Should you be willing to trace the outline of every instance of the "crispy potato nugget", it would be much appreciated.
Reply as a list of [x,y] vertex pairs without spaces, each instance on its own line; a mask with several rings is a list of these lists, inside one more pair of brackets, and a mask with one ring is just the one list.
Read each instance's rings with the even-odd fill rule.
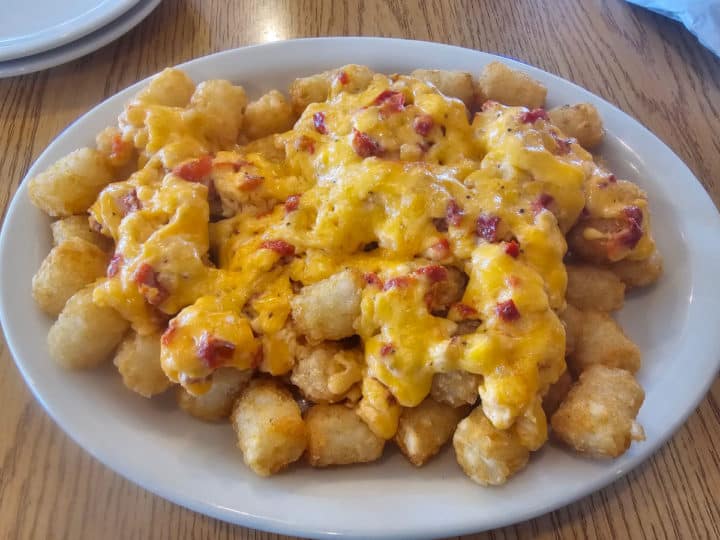
[[481,407],[476,407],[472,413],[458,424],[453,437],[453,443],[457,461],[465,473],[474,481],[484,486],[493,485],[500,485],[506,482],[508,478],[523,468],[527,464],[529,457],[529,450],[521,443],[521,439],[512,429],[502,430],[495,428],[483,412]]
[[648,259],[636,261],[632,260],[623,260],[612,264],[607,267],[629,288],[640,287],[645,287],[657,281],[662,274],[663,268],[662,256],[656,250]]
[[364,359],[360,350],[344,350],[335,344],[323,343],[318,346],[303,348],[299,354],[299,357],[290,377],[291,382],[297,386],[306,398],[316,403],[331,403],[343,400],[352,386],[362,380]]
[[243,118],[247,103],[247,98],[243,87],[234,85],[227,80],[207,80],[198,85],[190,99],[190,113],[200,114],[202,119],[198,122],[200,128],[208,139],[221,147],[228,147],[236,143],[243,123]]
[[292,314],[298,330],[312,341],[338,340],[355,334],[354,324],[360,313],[360,307],[362,280],[357,272],[350,270],[345,270],[317,283],[305,287],[291,300]]
[[431,389],[431,397],[436,401],[447,404],[453,407],[460,407],[464,405],[473,404],[478,400],[478,389],[480,382],[480,376],[467,372],[458,370],[445,373],[438,373],[434,376]]
[[573,355],[568,358],[568,364],[575,373],[580,373],[594,365],[599,364],[609,367],[622,368],[633,373],[637,372],[641,364],[641,354],[639,348],[624,333],[622,329],[611,316],[604,312],[592,311],[584,311],[582,317],[582,331],[578,337]]
[[131,331],[126,335],[115,354],[114,363],[122,377],[124,383],[126,387],[144,397],[149,398],[165,391],[172,384],[161,368],[160,355],[160,334],[156,333],[143,336]]
[[401,408],[396,399],[384,385],[373,377],[364,377],[362,387],[362,398],[356,410],[358,415],[377,436],[387,440],[392,438],[397,431]]
[[86,285],[105,275],[108,261],[108,255],[96,246],[79,238],[71,238],[54,247],[43,261],[32,281],[32,291],[34,299],[42,310],[52,316],[57,316],[62,310],[69,298]]
[[240,394],[249,382],[252,376],[252,370],[239,370],[232,368],[219,368],[212,375],[212,385],[206,393],[196,396],[189,393],[181,387],[178,387],[177,398],[178,405],[187,413],[197,418],[207,421],[216,421],[226,418],[231,414],[234,403]]
[[548,113],[551,122],[563,131],[565,135],[576,138],[579,144],[585,148],[591,149],[600,144],[604,134],[602,120],[597,110],[593,105],[586,103],[581,103],[574,105],[565,105],[551,109]]
[[567,304],[566,308],[558,314],[566,329],[566,356],[573,354],[581,335],[583,326],[583,312],[569,304]]
[[112,240],[92,230],[89,224],[89,216],[85,215],[76,215],[54,221],[51,225],[51,229],[53,238],[53,245],[57,246],[67,240],[77,238],[84,240],[96,246],[104,251],[109,251],[112,247]]
[[542,398],[536,397],[530,404],[526,410],[518,417],[512,428],[518,437],[521,444],[530,451],[537,451],[547,441],[548,435],[547,419],[542,406]]
[[511,68],[500,62],[492,62],[486,66],[481,73],[478,82],[479,88],[484,98],[512,106],[524,106],[531,109],[544,107],[547,91],[546,87],[523,72]]
[[272,90],[256,100],[249,103],[246,110],[243,131],[249,140],[255,140],[272,134],[284,132],[291,129],[297,117],[294,112],[291,105],[283,94],[277,90]]
[[419,69],[412,72],[411,76],[433,85],[443,94],[449,97],[460,99],[466,106],[468,110],[474,105],[475,91],[474,79],[470,73],[461,71],[430,70],[424,69]]
[[134,146],[132,141],[123,139],[121,130],[114,126],[104,128],[96,137],[96,149],[105,156],[111,166],[118,168],[127,165],[135,155]]
[[100,192],[113,178],[113,173],[106,159],[99,151],[88,148],[81,148],[60,159],[48,169],[29,180],[28,187],[28,193],[33,204],[51,216],[56,217],[63,217],[86,212],[95,200]]
[[632,441],[644,440],[643,428],[634,420],[644,400],[644,392],[631,373],[625,370],[596,365],[582,373],[578,382],[573,386],[568,395],[552,418],[553,433],[563,442],[577,451],[597,457],[618,457],[628,449]]
[[307,430],[299,408],[289,391],[274,381],[260,379],[253,381],[242,393],[235,406],[232,416],[232,423],[238,438],[238,446],[242,452],[245,463],[256,473],[262,476],[268,476],[279,471],[301,457],[307,445]]
[[542,404],[546,417],[549,418],[558,408],[567,395],[573,383],[572,377],[569,371],[566,370],[554,384],[552,384],[543,398]]
[[88,285],[73,295],[69,300],[48,333],[48,343],[50,355],[57,363],[66,368],[79,369],[93,367],[108,359],[121,340],[129,325],[114,309],[95,305],[92,300],[94,285]]
[[347,65],[342,67],[306,77],[296,79],[291,85],[289,91],[293,108],[298,116],[309,104],[324,101],[328,98],[333,81],[337,81],[343,91],[353,93],[361,91],[368,87],[374,74],[368,67],[360,65]]
[[611,271],[587,265],[581,265],[567,264],[568,281],[566,295],[568,303],[581,310],[588,310],[592,309],[607,312],[621,309],[624,302],[625,286],[621,280]]
[[375,435],[353,410],[339,404],[331,405],[319,404],[312,407],[306,415],[306,422],[308,433],[307,460],[312,467],[325,467],[333,465],[344,465],[376,461],[382,454],[385,440]]
[[457,408],[437,402],[431,398],[426,398],[419,406],[411,408],[403,408],[398,427],[394,440],[402,452],[411,463],[419,467],[423,465],[438,452],[441,448],[451,437],[459,421],[468,412],[466,407]]
[[150,104],[161,105],[172,107],[183,107],[187,106],[195,89],[195,84],[185,72],[181,70],[173,68],[167,68],[152,78],[147,86],[136,95],[135,100]]

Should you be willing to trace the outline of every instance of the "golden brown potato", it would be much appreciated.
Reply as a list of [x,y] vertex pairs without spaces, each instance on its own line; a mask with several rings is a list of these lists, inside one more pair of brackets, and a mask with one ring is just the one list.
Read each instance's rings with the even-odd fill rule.
[[431,398],[426,398],[419,406],[411,408],[403,408],[398,427],[394,440],[402,452],[411,463],[419,467],[423,465],[438,452],[441,448],[451,437],[459,421],[467,412],[467,407],[454,407],[437,402]]
[[33,204],[51,216],[56,217],[63,217],[86,212],[95,200],[100,192],[113,178],[113,173],[106,159],[99,151],[88,148],[81,148],[60,159],[48,169],[29,180],[28,187],[28,193]]
[[624,302],[625,286],[613,272],[600,268],[587,265],[581,265],[567,264],[568,281],[566,295],[568,304],[582,310],[595,310],[608,312],[621,309]]
[[536,397],[522,414],[518,417],[513,426],[512,429],[517,436],[521,444],[530,451],[536,451],[546,442],[548,435],[547,420],[542,405],[542,398]]
[[356,409],[357,414],[377,436],[387,440],[391,439],[397,431],[401,408],[396,399],[386,387],[376,379],[371,377],[364,377],[362,387],[362,398]]
[[586,103],[581,103],[574,105],[566,105],[554,108],[548,111],[551,123],[558,127],[566,135],[576,138],[579,144],[587,149],[591,149],[600,144],[604,134],[602,120],[597,110],[593,105]]
[[480,382],[480,377],[474,374],[462,371],[452,371],[445,373],[438,373],[434,376],[431,389],[431,397],[438,402],[447,404],[453,407],[460,407],[464,405],[472,405],[478,400],[478,389]]
[[558,314],[566,329],[566,356],[573,354],[581,335],[583,326],[583,312],[569,304],[568,304],[565,309]]
[[461,300],[468,280],[467,275],[455,267],[449,266],[445,267],[447,271],[447,278],[432,282],[429,286],[426,301],[428,308],[431,312],[435,312],[448,310],[452,304]]
[[291,382],[296,385],[307,399],[316,403],[331,403],[343,400],[352,386],[362,380],[364,360],[361,350],[344,350],[334,344],[324,343],[314,347],[307,347],[300,350],[299,357],[290,377]]
[[362,287],[362,280],[357,272],[350,270],[345,270],[317,283],[305,287],[291,301],[293,318],[299,332],[312,341],[317,342],[325,340],[336,340],[351,336],[355,333],[354,324],[360,313],[360,299]]
[[529,457],[529,451],[521,442],[520,438],[513,429],[501,430],[496,429],[483,412],[481,407],[477,407],[464,419],[458,424],[453,437],[453,443],[458,463],[466,474],[474,481],[482,485],[499,485],[505,483],[508,478],[523,468],[527,464]]
[[385,440],[375,435],[353,410],[339,404],[330,405],[324,404],[313,405],[306,415],[306,422],[308,433],[307,460],[312,467],[325,467],[333,465],[344,465],[376,461],[382,454]]
[[147,86],[136,95],[134,101],[140,101],[147,104],[162,105],[172,107],[183,107],[187,106],[195,89],[195,84],[184,71],[173,68],[166,68],[151,79]]
[[92,230],[89,225],[89,216],[85,215],[76,215],[54,221],[51,225],[51,229],[53,238],[53,245],[56,246],[67,240],[74,238],[79,238],[93,244],[104,251],[108,251],[112,249],[112,240]]
[[573,386],[568,395],[552,418],[553,433],[563,442],[577,451],[597,457],[618,457],[628,449],[632,441],[644,440],[643,428],[634,420],[644,400],[644,392],[631,373],[625,370],[596,365],[582,373],[578,382]]
[[52,316],[57,316],[62,310],[69,298],[86,285],[105,275],[108,261],[108,255],[96,246],[79,238],[71,238],[54,247],[43,261],[32,281],[32,293],[35,300],[43,311]]
[[259,379],[252,381],[237,400],[232,416],[232,423],[238,438],[238,446],[242,452],[245,463],[258,475],[268,476],[281,470],[301,457],[307,445],[307,430],[298,405],[288,390],[275,381]]
[[555,383],[551,385],[549,389],[543,398],[542,404],[546,417],[549,418],[558,408],[567,395],[573,383],[572,377],[569,371],[567,369]]
[[143,336],[131,330],[124,338],[115,355],[114,363],[122,377],[124,383],[126,387],[144,397],[149,398],[165,391],[172,384],[161,368],[160,355],[160,334],[156,333]]
[[226,148],[236,143],[244,120],[243,118],[247,103],[247,98],[243,87],[234,85],[227,80],[208,80],[199,84],[192,95],[188,115],[199,114],[198,120],[199,126],[206,138],[220,148]]
[[409,74],[413,77],[433,85],[443,94],[449,97],[460,99],[466,106],[469,110],[474,104],[474,98],[475,90],[473,78],[470,73],[461,71],[431,70],[425,69],[418,69]]
[[273,134],[284,132],[291,129],[297,117],[285,96],[277,90],[272,90],[256,100],[249,103],[246,110],[245,115],[243,132],[250,141]]
[[197,418],[207,421],[217,421],[229,417],[236,399],[247,386],[253,374],[252,370],[238,370],[230,367],[217,369],[212,375],[212,384],[209,390],[201,395],[195,396],[185,391],[182,387],[178,387],[177,397],[178,405],[187,413]]
[[593,365],[599,364],[609,367],[623,368],[634,374],[641,366],[641,354],[639,348],[624,333],[621,327],[607,313],[595,311],[584,311],[583,317],[582,331],[577,341],[573,355],[568,358],[568,365],[575,373],[579,374]]
[[114,309],[95,305],[92,300],[94,283],[80,290],[71,297],[48,333],[48,344],[51,357],[60,365],[70,369],[79,369],[93,367],[108,359],[121,340],[129,325]]
[[500,62],[492,62],[486,66],[481,73],[478,82],[479,88],[485,99],[493,100],[506,105],[515,106],[524,106],[531,109],[544,107],[547,92],[546,87],[523,72],[511,68]]
[[359,65],[347,65],[342,67],[295,80],[290,87],[289,91],[293,108],[298,116],[310,104],[325,101],[329,94],[332,84],[336,80],[342,89],[347,92],[354,93],[366,89],[370,83],[374,74],[368,67]]
[[638,261],[624,260],[611,264],[607,268],[613,272],[627,287],[645,287],[657,281],[662,274],[663,268],[662,256],[656,251],[647,259]]

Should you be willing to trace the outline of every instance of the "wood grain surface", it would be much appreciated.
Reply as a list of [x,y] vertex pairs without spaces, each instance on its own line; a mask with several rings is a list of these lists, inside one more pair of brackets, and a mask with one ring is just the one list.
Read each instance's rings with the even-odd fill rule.
[[[617,0],[509,1],[289,1],[165,0],[148,19],[117,41],[78,61],[37,74],[0,80],[0,208],[3,212],[29,166],[42,150],[72,120],[115,92],[169,65],[225,49],[288,38],[336,35],[379,35],[439,41],[515,57],[580,84],[634,116],[666,142],[692,169],[718,205],[720,201],[720,62],[678,24]],[[277,539],[282,537],[222,523],[171,504],[117,476],[88,455],[64,435],[32,397],[10,357],[4,342],[0,342],[0,539]],[[675,436],[653,458],[611,486],[561,510],[521,524],[467,538],[553,538],[557,539],[658,538],[720,538],[720,505],[717,498],[720,481],[720,381],[716,380],[709,395]]]

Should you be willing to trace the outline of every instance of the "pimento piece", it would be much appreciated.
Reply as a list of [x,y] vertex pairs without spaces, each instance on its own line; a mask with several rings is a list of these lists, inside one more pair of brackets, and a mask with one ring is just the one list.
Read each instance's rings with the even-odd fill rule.
[[300,200],[300,195],[294,194],[288,197],[285,202],[284,206],[286,214],[294,211],[298,209]]
[[163,333],[161,337],[161,345],[167,347],[172,340],[177,329],[174,319],[169,322],[167,329]]
[[403,93],[390,90],[383,90],[375,99],[371,105],[380,106],[380,114],[383,118],[397,112],[401,112],[404,108],[405,102],[405,97]]
[[312,138],[302,135],[295,141],[295,148],[299,151],[304,151],[310,154],[315,154],[315,142]]
[[611,173],[607,178],[607,181],[610,183],[616,183],[617,181],[616,175]]
[[337,78],[339,82],[343,85],[347,85],[350,81],[350,78],[347,73],[343,70],[338,73]]
[[498,216],[489,215],[485,214],[481,214],[477,219],[476,224],[476,232],[479,237],[491,243],[494,243],[498,241],[497,234],[497,230],[500,220]]
[[496,313],[503,321],[507,322],[511,322],[517,320],[520,316],[520,314],[512,299],[503,302],[499,302],[496,306]]
[[132,150],[132,146],[130,142],[123,141],[121,134],[115,134],[112,139],[111,146],[110,159],[114,161],[119,160],[124,160]]
[[374,272],[366,272],[363,277],[366,283],[366,284],[375,286],[382,289],[384,285],[382,279]]
[[132,190],[121,197],[118,202],[118,205],[123,217],[127,216],[129,214],[142,208],[142,204],[137,195],[136,188]]
[[157,274],[153,268],[148,263],[142,263],[137,269],[134,275],[134,280],[138,285],[139,290],[149,304],[153,306],[158,306],[168,297],[169,293],[160,283],[158,279]]
[[197,354],[205,366],[210,369],[216,369],[232,358],[236,347],[232,342],[214,337],[207,332],[203,332],[197,345]]
[[520,251],[518,242],[514,240],[509,241],[511,242],[505,242],[504,252],[514,258],[518,258]]
[[187,181],[194,182],[199,182],[209,175],[212,169],[212,157],[209,155],[205,155],[201,157],[184,163],[176,167],[172,171],[174,174]]
[[122,255],[118,253],[115,253],[110,260],[108,265],[106,274],[108,278],[112,278],[117,275],[121,268],[124,263],[124,259]]
[[295,254],[295,246],[283,240],[277,239],[271,240],[262,241],[261,248],[271,250],[277,253],[282,256],[291,256]]
[[476,309],[466,304],[462,303],[456,303],[451,308],[457,315],[463,319],[472,319],[476,317],[478,313]]
[[448,273],[447,269],[443,266],[437,265],[430,265],[419,268],[414,272],[417,274],[426,276],[431,283],[434,283],[448,279]]
[[384,292],[394,288],[404,288],[408,287],[413,280],[407,276],[398,276],[400,277],[391,278],[384,284],[383,288]]
[[457,203],[453,198],[447,203],[446,214],[446,218],[448,223],[454,226],[459,226],[461,223],[464,215],[464,211]]
[[246,173],[244,175],[244,180],[239,184],[239,189],[243,191],[252,191],[261,185],[264,180],[263,176]]
[[524,123],[528,123],[532,124],[539,119],[549,120],[549,117],[546,111],[542,108],[537,108],[529,111],[523,112],[520,116],[520,121]]
[[379,142],[374,139],[369,135],[356,129],[353,129],[353,133],[352,146],[354,150],[360,157],[365,158],[375,156],[380,156],[383,152],[382,148]]
[[544,209],[548,209],[549,205],[553,203],[554,199],[552,196],[546,193],[541,193],[531,204],[531,208],[535,215],[539,213]]
[[643,236],[642,228],[643,214],[641,209],[636,206],[628,206],[623,209],[623,212],[628,222],[628,228],[624,230],[620,237],[621,242],[630,249],[634,249],[637,244]]
[[395,352],[395,348],[393,344],[391,343],[384,343],[380,350],[380,355],[385,356],[396,353]]
[[313,115],[313,121],[315,129],[318,133],[323,134],[327,134],[327,128],[325,122],[326,118],[324,112],[318,112]]
[[431,258],[434,260],[438,260],[443,259],[449,256],[451,252],[451,248],[449,242],[447,238],[442,238],[428,248],[432,254]]
[[434,121],[432,117],[428,114],[422,114],[413,119],[413,127],[415,132],[420,135],[424,137],[428,135],[434,125]]

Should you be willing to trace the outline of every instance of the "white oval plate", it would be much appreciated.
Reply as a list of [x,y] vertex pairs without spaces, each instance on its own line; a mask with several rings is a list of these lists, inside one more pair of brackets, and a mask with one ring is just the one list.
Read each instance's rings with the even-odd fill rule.
[[0,21],[0,61],[19,58],[51,49],[79,38],[107,24],[124,13],[140,0],[3,0],[3,15]]
[[[648,439],[615,461],[590,461],[550,445],[534,455],[528,467],[501,488],[481,488],[462,475],[450,449],[422,469],[416,469],[390,448],[379,463],[320,471],[300,466],[267,480],[255,476],[243,464],[229,425],[209,425],[190,418],[176,408],[170,398],[148,401],[126,390],[112,368],[80,373],[63,371],[49,359],[44,339],[51,321],[41,314],[31,300],[31,277],[50,248],[49,220],[29,203],[24,183],[11,204],[0,242],[0,314],[9,346],[28,385],[56,422],[78,443],[113,470],[162,497],[211,516],[250,527],[294,535],[324,537],[339,535],[357,538],[425,538],[463,534],[506,525],[556,509],[612,482],[646,459],[682,424],[708,390],[720,363],[718,327],[720,251],[717,247],[720,217],[701,185],[672,151],[636,121],[608,103],[573,84],[535,68],[504,59],[547,85],[550,105],[586,101],[597,105],[609,133],[601,151],[618,174],[636,181],[649,192],[658,244],[666,260],[667,273],[655,287],[630,297],[620,316],[623,326],[642,349],[645,361],[639,377],[648,395],[639,415]],[[407,72],[418,67],[468,70],[475,73],[495,55],[440,44],[371,38],[330,38],[281,42],[224,52],[189,62],[182,66],[194,79],[225,78],[244,84],[252,95],[271,88],[285,88],[293,78],[354,61],[385,72]],[[96,132],[114,122],[124,103],[144,84],[138,83],[101,104],[65,130],[38,159],[27,175],[34,175],[79,146],[92,145]]]
[[97,50],[128,32],[148,16],[159,4],[162,0],[140,0],[137,4],[107,25],[77,40],[47,51],[21,58],[0,62],[0,78],[27,74],[56,66],[73,60]]

